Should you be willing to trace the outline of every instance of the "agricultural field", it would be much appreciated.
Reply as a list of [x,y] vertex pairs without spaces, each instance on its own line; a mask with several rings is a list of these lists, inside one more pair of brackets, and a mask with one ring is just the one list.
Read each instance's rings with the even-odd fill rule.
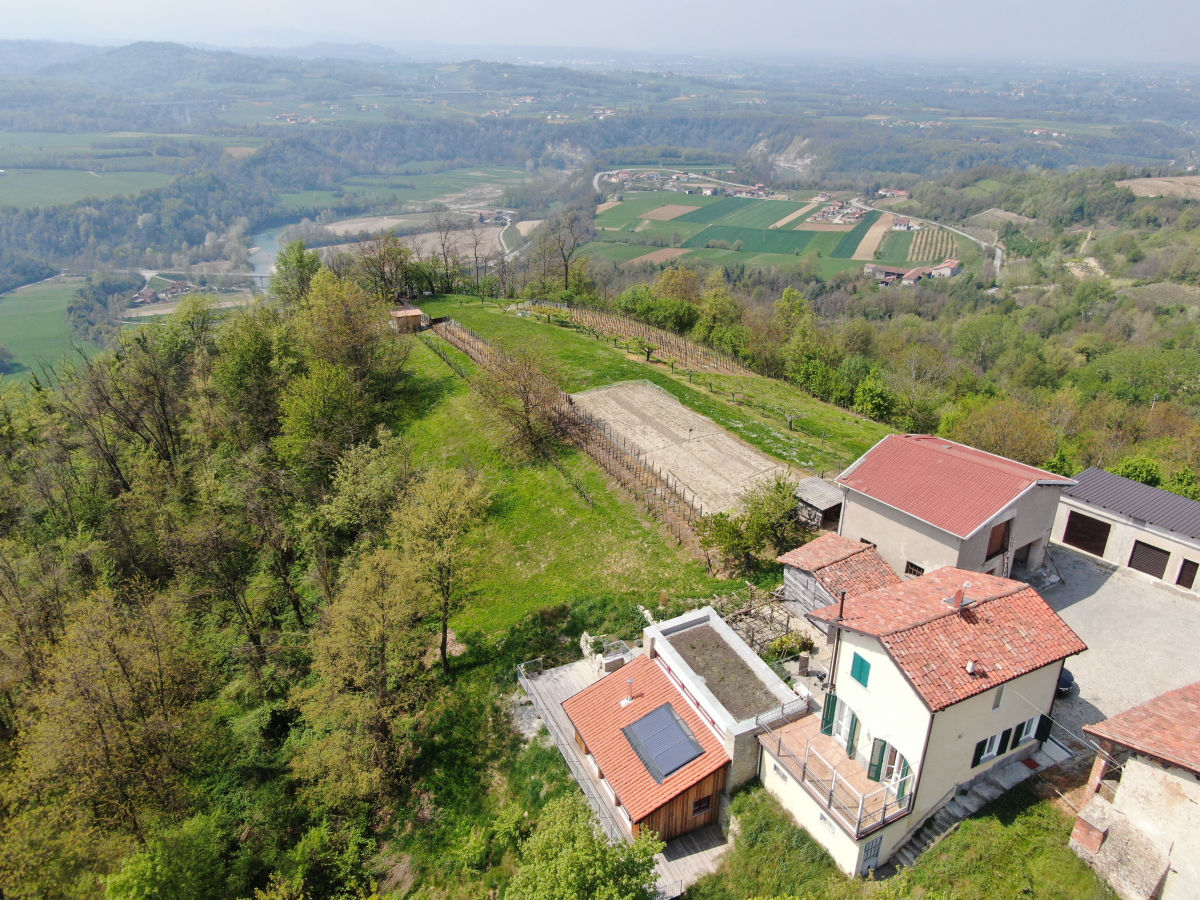
[[27,208],[71,203],[91,198],[100,199],[135,193],[169,183],[174,177],[166,173],[129,171],[111,172],[98,172],[62,169],[9,169],[0,179],[0,205]]
[[317,209],[349,204],[364,206],[383,203],[402,205],[421,205],[437,200],[452,206],[494,206],[498,204],[505,187],[523,182],[528,176],[524,169],[496,167],[455,169],[408,175],[383,175],[357,176],[346,180],[340,189],[282,193],[279,200],[292,210]]
[[874,255],[877,261],[899,265],[908,261],[911,248],[916,232],[902,231],[891,231],[886,236]]
[[1164,282],[1120,289],[1118,293],[1129,297],[1139,302],[1147,301],[1161,307],[1200,307],[1200,288],[1194,286]]
[[[527,347],[559,368],[562,387],[571,393],[626,381],[647,380],[673,395],[686,407],[715,421],[718,425],[775,458],[800,468],[822,474],[837,473],[890,432],[885,426],[816,399],[792,385],[757,375],[691,375],[663,364],[646,364],[641,357],[614,346],[611,340],[597,340],[569,328],[501,311],[470,298],[438,298],[422,304],[422,309],[433,316],[450,315],[488,340]],[[782,411],[789,411],[793,418],[791,430]],[[846,260],[847,266],[862,266],[857,262]]]
[[1172,196],[1187,199],[1200,199],[1200,176],[1175,176],[1171,177],[1128,179],[1116,182],[1118,185],[1129,188],[1136,196],[1143,197]]
[[[23,380],[32,372],[38,372],[43,363],[54,364],[71,355],[77,342],[73,337],[66,316],[66,309],[83,279],[61,276],[44,282],[26,286],[0,296],[0,343],[12,351],[21,370],[5,376],[5,380]],[[87,343],[81,348],[89,355],[99,349],[93,345]]]
[[957,253],[957,244],[952,233],[943,229],[931,227],[927,225],[914,234],[907,261],[913,262],[936,263],[953,256]]

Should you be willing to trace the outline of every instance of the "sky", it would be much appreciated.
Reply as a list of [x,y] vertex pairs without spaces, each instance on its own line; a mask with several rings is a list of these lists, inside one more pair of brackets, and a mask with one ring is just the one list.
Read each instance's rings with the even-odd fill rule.
[[121,44],[139,40],[162,40],[232,47],[296,46],[318,41],[366,42],[393,47],[415,40],[447,44],[606,48],[619,50],[723,56],[788,58],[792,60],[885,57],[956,61],[965,60],[1185,63],[1200,63],[1195,41],[1200,28],[1200,4],[1192,0],[1147,0],[1134,4],[1119,0],[1011,0],[991,5],[937,0],[756,0],[748,8],[705,0],[608,0],[602,4],[569,0],[392,0],[208,0],[186,3],[175,0],[0,0],[0,37],[71,41],[92,44]]

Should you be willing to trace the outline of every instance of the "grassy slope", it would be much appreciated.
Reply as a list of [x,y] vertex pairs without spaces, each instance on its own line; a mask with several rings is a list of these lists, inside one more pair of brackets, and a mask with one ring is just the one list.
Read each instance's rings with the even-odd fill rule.
[[[691,382],[684,373],[673,376],[666,365],[648,365],[605,343],[566,328],[498,311],[493,306],[442,298],[422,305],[432,315],[450,315],[486,338],[530,347],[561,365],[565,390],[577,391],[625,380],[647,379],[664,388],[689,407],[709,417],[762,450],[802,468],[826,473],[840,470],[889,432],[884,426],[819,401],[797,388],[759,376],[696,375]],[[794,431],[788,431],[786,420],[778,413],[757,408],[753,404],[795,411],[798,416]],[[734,403],[729,397],[730,390],[752,402]]]
[[[42,362],[55,363],[73,353],[73,338],[64,311],[83,279],[58,277],[48,281],[23,287],[0,296],[0,342],[12,351],[24,370],[5,376],[10,379],[25,378],[30,370],[37,370]],[[89,344],[83,348],[92,353],[96,348]]]
[[624,497],[609,486],[606,476],[587,456],[574,452],[566,454],[561,463],[592,499],[591,507],[552,466],[513,466],[506,462],[494,446],[491,427],[467,385],[425,346],[417,342],[411,358],[417,394],[405,428],[418,464],[475,469],[485,478],[494,494],[492,513],[477,543],[487,547],[488,563],[478,568],[471,600],[453,621],[457,631],[503,631],[538,609],[559,603],[596,609],[599,619],[612,611],[630,609],[634,603],[657,603],[661,589],[673,597],[710,595],[722,585],[707,576],[702,565],[686,556]]
[[730,900],[747,897],[799,896],[827,900],[857,900],[872,897],[920,897],[953,900],[1004,900],[1027,897],[1062,898],[1108,898],[1113,896],[1095,874],[1065,846],[1072,821],[1024,788],[1018,788],[962,824],[957,831],[919,859],[913,868],[888,882],[872,883],[843,877],[826,852],[805,833],[763,788],[754,787],[736,796],[732,809],[741,821],[741,835],[718,873],[699,882],[686,895],[691,900]]

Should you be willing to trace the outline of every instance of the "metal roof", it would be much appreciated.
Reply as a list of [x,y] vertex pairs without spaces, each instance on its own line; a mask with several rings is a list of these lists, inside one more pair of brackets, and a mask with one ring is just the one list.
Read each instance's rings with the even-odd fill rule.
[[842,503],[843,499],[842,490],[836,485],[814,476],[803,480],[798,483],[795,494],[798,499],[809,506],[824,512]]
[[660,785],[668,776],[704,753],[703,749],[691,731],[675,711],[670,703],[665,703],[622,729],[641,762]]
[[1086,504],[1115,512],[1194,539],[1200,539],[1200,502],[1093,467],[1076,476],[1077,484],[1064,490],[1064,495]]

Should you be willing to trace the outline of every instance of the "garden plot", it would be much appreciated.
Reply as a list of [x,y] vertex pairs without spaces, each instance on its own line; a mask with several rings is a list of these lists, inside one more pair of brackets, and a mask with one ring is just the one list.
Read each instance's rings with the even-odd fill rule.
[[733,509],[745,492],[778,474],[787,475],[787,467],[723,430],[710,419],[690,410],[667,392],[649,382],[635,381],[615,384],[579,393],[573,395],[576,407],[607,425],[615,436],[687,491],[706,514]]

